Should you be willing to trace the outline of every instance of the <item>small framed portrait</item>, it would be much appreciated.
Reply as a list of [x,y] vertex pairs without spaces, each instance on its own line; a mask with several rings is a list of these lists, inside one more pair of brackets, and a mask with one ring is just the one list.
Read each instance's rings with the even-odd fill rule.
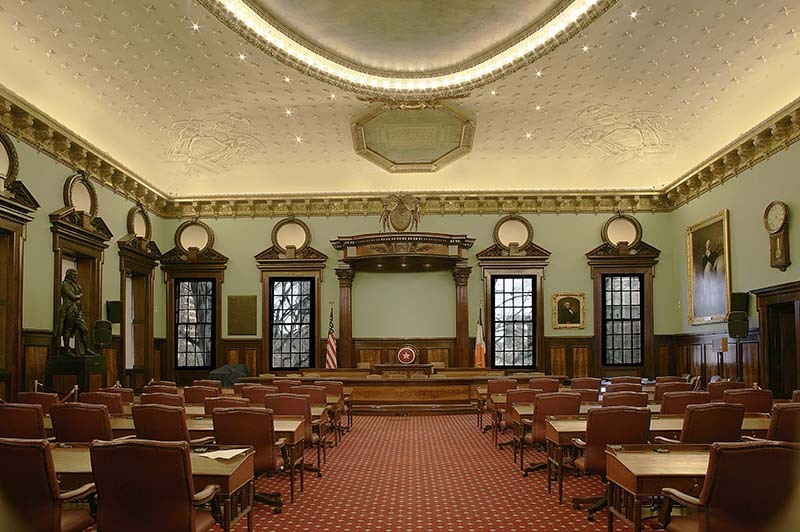
[[552,297],[553,319],[552,323],[553,329],[581,329],[585,328],[585,293],[555,293]]

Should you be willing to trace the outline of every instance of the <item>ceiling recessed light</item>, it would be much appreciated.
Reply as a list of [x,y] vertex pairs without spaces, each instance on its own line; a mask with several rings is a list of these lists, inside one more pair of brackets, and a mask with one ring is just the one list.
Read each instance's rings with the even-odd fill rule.
[[535,74],[538,77],[542,77],[543,74],[541,70],[537,70]]
[[299,144],[303,142],[303,140],[301,136],[297,135],[295,137],[295,142]]
[[333,93],[330,94],[330,99],[332,100],[336,99],[336,95]]
[[246,59],[246,55],[242,53],[239,53],[238,57],[240,61],[245,61]]
[[284,82],[288,83],[292,82],[291,81],[290,77],[286,76],[284,78]]
[[531,139],[532,137],[531,131],[530,133],[529,131],[525,133],[526,140],[527,139]]
[[498,93],[495,92],[497,91],[493,89],[493,90],[490,91],[490,93],[493,97],[494,96]]
[[287,108],[286,110],[285,108],[285,112],[286,116],[291,116],[292,114],[292,110]]
[[192,22],[192,27],[191,25],[193,31],[199,31],[200,27],[195,21],[193,24]]
[[585,53],[587,53],[589,51],[590,47],[587,45],[583,45],[582,47],[582,51]]
[[535,108],[536,111],[541,111],[541,107],[540,105],[536,105]]
[[636,11],[631,11],[629,17],[630,15],[630,18],[635,20],[637,18],[638,14]]

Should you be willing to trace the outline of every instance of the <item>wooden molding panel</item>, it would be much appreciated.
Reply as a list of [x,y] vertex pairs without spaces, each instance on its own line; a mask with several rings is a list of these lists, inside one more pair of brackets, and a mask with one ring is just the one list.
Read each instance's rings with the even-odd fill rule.
[[256,376],[260,373],[267,372],[268,366],[268,360],[263,360],[262,353],[262,342],[260,338],[242,339],[222,338],[222,346],[224,357],[224,364],[246,364],[251,376]]

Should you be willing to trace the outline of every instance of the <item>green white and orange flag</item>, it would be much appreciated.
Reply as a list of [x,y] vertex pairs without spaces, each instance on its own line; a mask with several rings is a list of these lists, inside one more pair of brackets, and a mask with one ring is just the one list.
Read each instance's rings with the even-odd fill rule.
[[479,368],[486,368],[485,359],[486,347],[484,339],[482,317],[482,311],[479,309],[479,316],[478,325],[476,333],[475,349],[474,354],[474,367]]

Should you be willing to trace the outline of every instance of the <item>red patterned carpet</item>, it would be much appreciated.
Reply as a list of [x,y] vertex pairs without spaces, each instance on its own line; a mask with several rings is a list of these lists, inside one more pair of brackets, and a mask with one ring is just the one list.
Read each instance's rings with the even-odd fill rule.
[[[566,531],[598,531],[607,529],[606,513],[598,513],[596,523],[587,522],[585,511],[573,510],[569,501],[571,496],[590,496],[603,491],[603,483],[592,477],[565,477],[565,503],[558,506],[556,493],[547,494],[545,471],[534,472],[526,479],[513,462],[511,448],[498,450],[493,447],[491,433],[483,434],[477,429],[475,415],[408,417],[357,417],[353,431],[346,436],[338,448],[329,449],[322,479],[307,473],[305,491],[297,496],[294,504],[288,504],[288,475],[258,481],[258,491],[283,491],[286,502],[282,513],[276,516],[269,508],[256,504],[253,530],[270,532],[367,531],[423,532],[432,531]],[[526,460],[540,461],[545,454],[526,451]],[[244,519],[236,528],[237,532],[246,530]],[[306,461],[313,462],[314,453],[308,453]]]

